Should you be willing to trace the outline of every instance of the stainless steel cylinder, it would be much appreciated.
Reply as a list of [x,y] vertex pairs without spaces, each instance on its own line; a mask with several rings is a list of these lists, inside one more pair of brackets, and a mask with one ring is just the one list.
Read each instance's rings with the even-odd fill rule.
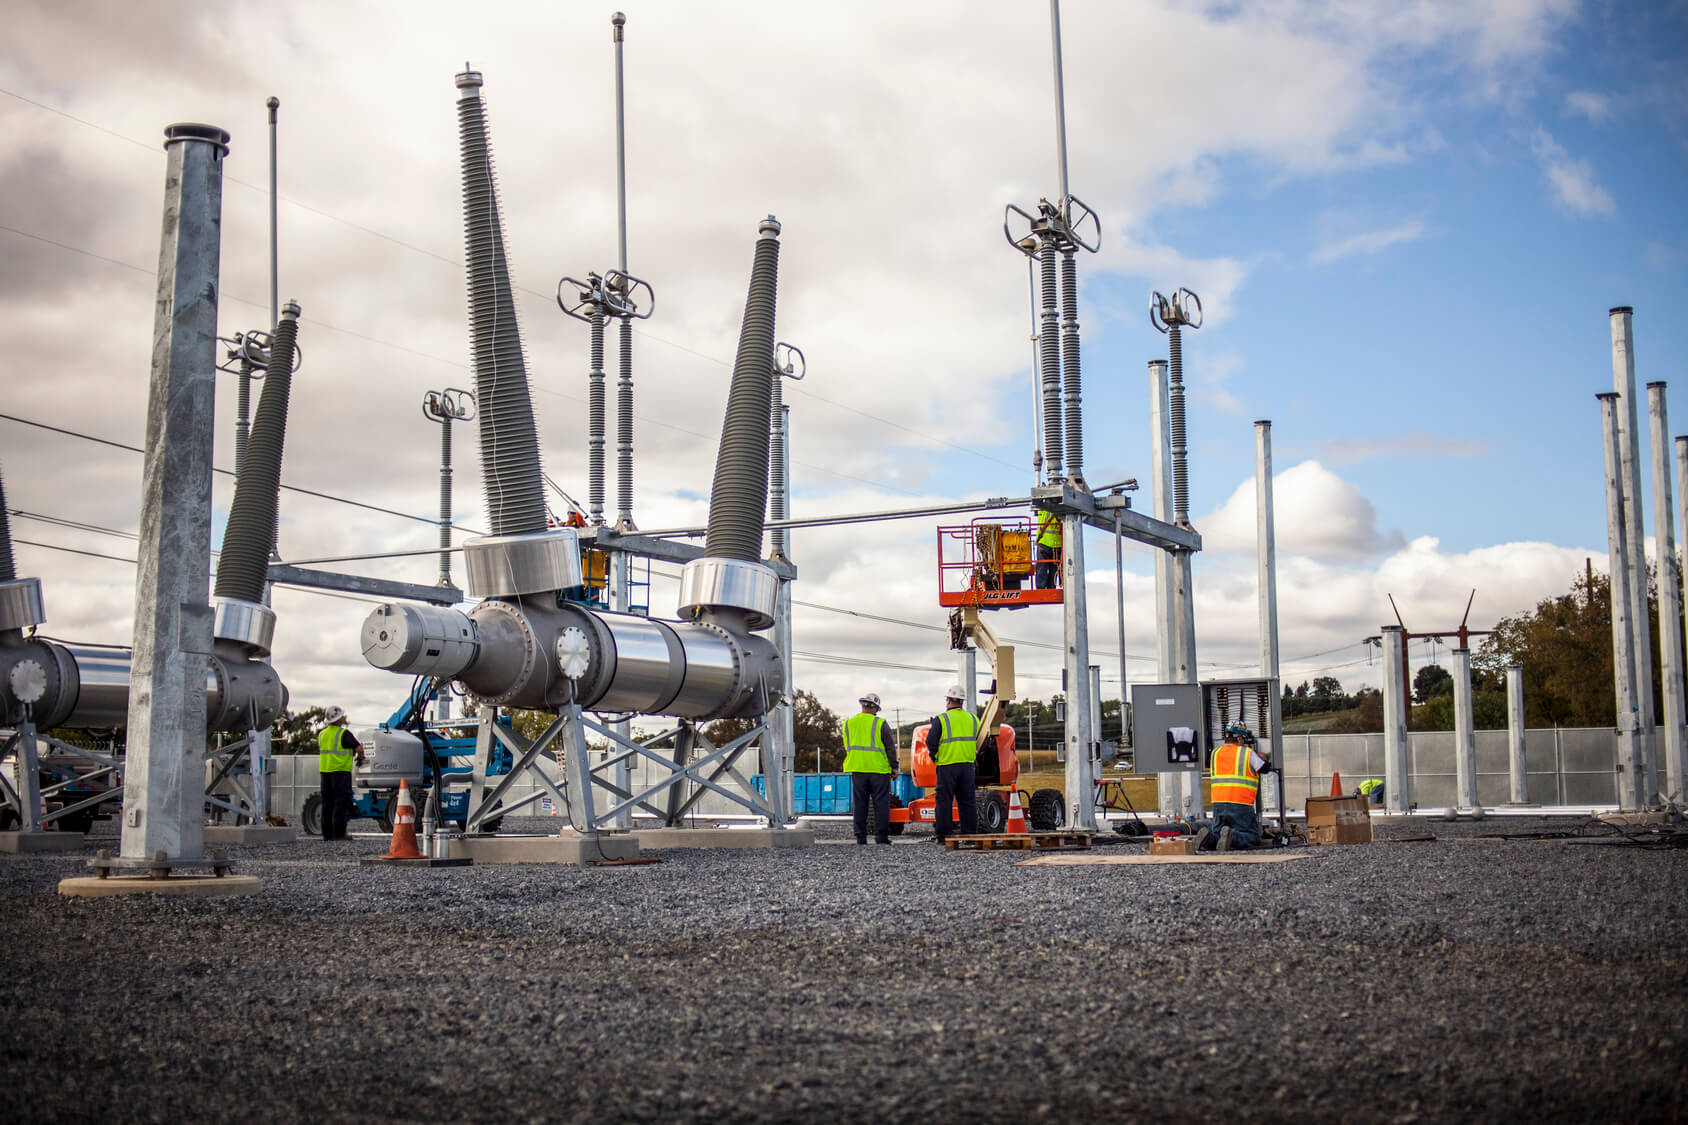
[[[25,629],[43,623],[46,619],[41,586],[39,578],[24,578],[0,582],[0,632]],[[6,518],[4,512],[0,512],[0,519]]]
[[272,665],[254,657],[248,648],[220,640],[208,663],[209,675],[207,683],[206,720],[208,733],[268,729],[284,712],[289,694]]
[[127,725],[131,669],[131,652],[128,648],[82,645],[65,645],[76,667],[77,688],[72,711],[63,725],[96,730],[122,729]]
[[609,653],[613,666],[608,687],[591,702],[594,709],[607,712],[663,713],[679,693],[686,679],[688,668],[685,649],[675,630],[669,623],[629,614],[601,614],[596,615],[607,627],[611,645]]
[[537,533],[470,538],[463,543],[468,593],[476,598],[501,598],[557,591],[581,585],[583,581],[577,532],[568,528],[559,528]]
[[260,604],[228,597],[217,602],[214,612],[213,636],[216,640],[229,642],[259,657],[268,656],[271,652],[276,619],[274,611]]
[[773,624],[779,582],[773,570],[759,563],[733,558],[707,557],[688,562],[682,570],[679,597],[679,615],[691,621],[708,609],[730,609],[744,611],[748,628],[764,630]]
[[364,658],[375,667],[406,674],[446,677],[456,676],[473,663],[479,651],[479,641],[474,624],[467,615],[454,609],[425,605],[388,603],[379,607],[367,617],[362,628],[361,641]]
[[38,727],[45,729],[62,724],[74,704],[78,692],[76,663],[63,646],[40,638],[27,638],[14,634],[0,639],[0,724],[11,725],[22,720],[26,712]]

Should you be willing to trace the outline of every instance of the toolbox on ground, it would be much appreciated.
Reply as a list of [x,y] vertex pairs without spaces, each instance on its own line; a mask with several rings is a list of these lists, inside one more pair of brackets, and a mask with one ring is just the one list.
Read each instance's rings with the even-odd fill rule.
[[1357,795],[1339,796],[1309,796],[1306,801],[1306,824],[1309,843],[1316,845],[1369,843],[1373,839],[1369,811],[1365,798]]

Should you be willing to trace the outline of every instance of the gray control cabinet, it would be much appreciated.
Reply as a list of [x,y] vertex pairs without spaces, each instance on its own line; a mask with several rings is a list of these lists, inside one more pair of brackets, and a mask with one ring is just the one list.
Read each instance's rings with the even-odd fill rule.
[[1131,689],[1134,772],[1138,774],[1199,773],[1205,769],[1208,740],[1205,732],[1203,688],[1201,684],[1136,684]]

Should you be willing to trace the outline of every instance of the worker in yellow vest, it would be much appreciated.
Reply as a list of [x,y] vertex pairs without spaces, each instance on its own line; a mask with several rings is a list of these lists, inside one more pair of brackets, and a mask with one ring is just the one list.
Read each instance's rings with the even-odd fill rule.
[[321,813],[322,836],[325,841],[346,839],[346,828],[354,803],[352,777],[354,765],[362,765],[366,757],[360,743],[346,727],[346,714],[340,706],[331,706],[324,715],[327,725],[319,734],[319,782],[322,808]]
[[1252,732],[1242,722],[1233,722],[1226,727],[1226,741],[1214,751],[1211,762],[1212,824],[1217,831],[1216,850],[1225,851],[1253,848],[1260,843],[1261,833],[1256,807],[1260,773],[1269,763],[1256,749]]
[[865,846],[868,806],[872,802],[876,844],[889,845],[889,820],[892,778],[899,770],[896,745],[887,723],[879,716],[881,701],[877,693],[869,692],[860,698],[861,712],[842,723],[842,737],[845,753],[842,769],[851,779],[851,811],[856,844]]
[[1041,511],[1038,518],[1037,553],[1038,561],[1036,565],[1035,586],[1039,589],[1053,589],[1057,587],[1057,576],[1062,555],[1063,535],[1060,517],[1051,511]]
[[963,708],[964,692],[958,684],[946,694],[946,710],[934,718],[927,730],[926,744],[932,755],[936,775],[935,808],[936,841],[941,844],[953,831],[952,801],[960,816],[960,835],[977,834],[977,816],[975,774],[978,746],[978,719]]

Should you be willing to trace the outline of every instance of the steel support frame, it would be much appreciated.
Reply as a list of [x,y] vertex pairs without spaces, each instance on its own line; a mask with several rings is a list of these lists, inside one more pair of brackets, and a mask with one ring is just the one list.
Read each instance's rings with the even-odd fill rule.
[[1094,805],[1095,733],[1092,727],[1091,688],[1083,538],[1084,516],[1076,512],[1062,512],[1063,537],[1062,570],[1064,625],[1064,668],[1067,697],[1065,728],[1065,799],[1070,829],[1093,832],[1097,827]]
[[1405,696],[1402,681],[1405,659],[1401,640],[1402,628],[1398,625],[1381,627],[1383,690],[1385,808],[1390,814],[1404,815],[1411,811],[1409,755]]

